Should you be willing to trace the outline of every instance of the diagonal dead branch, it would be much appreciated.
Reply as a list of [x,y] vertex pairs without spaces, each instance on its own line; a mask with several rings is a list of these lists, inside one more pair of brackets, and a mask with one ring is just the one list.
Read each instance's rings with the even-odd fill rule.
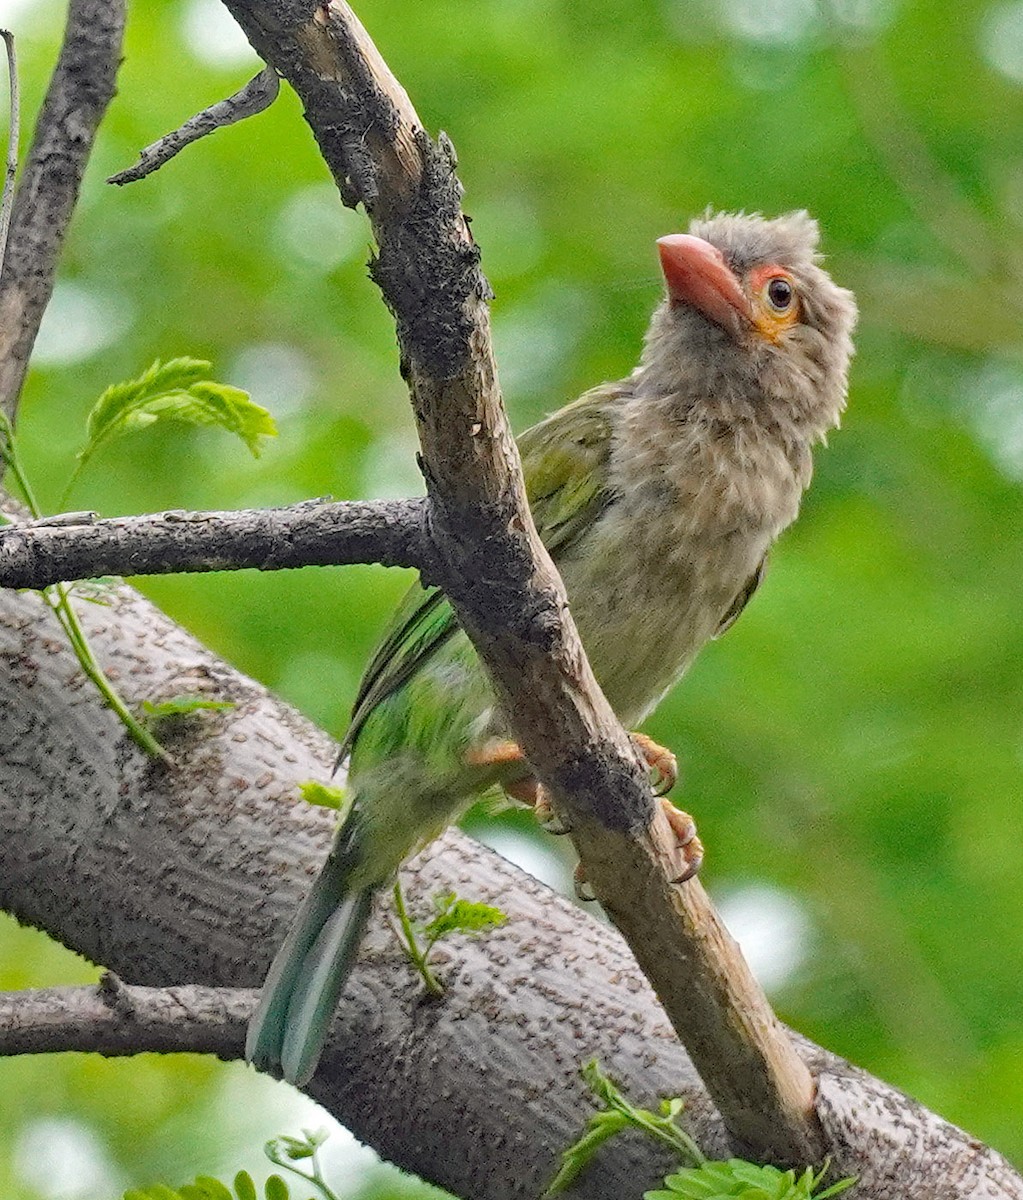
[[791,1163],[820,1159],[826,1150],[814,1109],[814,1083],[698,883],[678,887],[679,856],[667,820],[655,806],[631,745],[593,677],[567,607],[564,589],[529,517],[516,447],[503,411],[491,348],[486,284],[465,218],[449,142],[432,143],[407,97],[346,2],[333,0],[310,11],[297,0],[224,0],[259,54],[291,82],[344,198],[364,203],[380,251],[371,271],[396,319],[401,358],[419,431],[430,503],[429,520],[438,555],[438,576],[493,679],[505,713],[536,774],[568,814],[589,881],[637,956],[715,1100],[738,1148],[757,1156]]
[[56,267],[98,124],[113,95],[115,76],[120,61],[124,19],[124,0],[71,0],[62,50],[47,93],[16,193],[6,258],[0,284],[0,407],[13,422],[40,321],[51,294]]
[[412,566],[431,573],[433,556],[424,526],[425,502],[421,500],[354,502],[309,501],[281,508],[219,512],[170,511],[158,514],[90,521],[89,514],[67,514],[72,520],[56,524],[54,518],[0,529],[0,588],[39,588],[58,582],[112,575],[125,576],[246,569],[275,570],[308,566],[376,562],[389,566]]
[[192,116],[176,129],[140,151],[138,163],[107,178],[107,182],[119,186],[138,181],[153,173],[192,143],[220,129],[261,113],[273,103],[279,92],[279,78],[273,67],[264,67],[260,72],[235,93]]

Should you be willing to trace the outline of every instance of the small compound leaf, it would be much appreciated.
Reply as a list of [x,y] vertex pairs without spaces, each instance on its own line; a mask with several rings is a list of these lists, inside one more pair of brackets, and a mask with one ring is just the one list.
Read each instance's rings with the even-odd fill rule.
[[276,435],[276,426],[268,411],[253,402],[245,391],[206,378],[212,366],[209,362],[182,357],[162,364],[158,359],[141,376],[106,388],[87,417],[87,443],[79,455],[79,468],[104,444],[160,421],[173,421],[195,425],[217,426],[241,438],[253,455],[259,456],[262,438]]
[[235,1200],[228,1187],[215,1178],[208,1176],[198,1176],[195,1181],[196,1186],[203,1190],[205,1196],[210,1200]]
[[741,1159],[731,1159],[724,1162],[707,1162],[698,1167],[685,1169],[667,1177],[664,1182],[666,1190],[656,1190],[645,1194],[644,1200],[751,1200],[822,1200],[846,1190],[856,1181],[852,1178],[843,1179],[824,1192],[815,1195],[813,1189],[823,1176],[823,1171],[815,1175],[809,1167],[797,1180],[793,1170],[783,1171],[775,1166],[753,1164]]
[[192,386],[188,393],[192,401],[184,416],[175,414],[174,419],[220,427],[240,438],[255,458],[260,456],[263,438],[277,436],[276,425],[269,411],[252,401],[247,392],[237,388],[212,381],[203,381]]
[[188,715],[198,711],[228,711],[236,707],[235,703],[230,701],[218,701],[192,695],[178,695],[163,701],[157,702],[143,701],[141,707],[144,715],[150,723],[170,717]]
[[233,1182],[237,1200],[258,1200],[257,1191],[253,1180],[250,1174],[245,1171],[239,1171],[236,1175]]
[[682,1196],[690,1200],[708,1200],[708,1198],[728,1194],[721,1191],[721,1183],[694,1169],[687,1169],[669,1176],[663,1181],[672,1196]]
[[579,1139],[563,1151],[561,1166],[547,1189],[546,1195],[553,1195],[568,1189],[593,1158],[600,1146],[629,1125],[628,1118],[619,1112],[603,1110],[592,1115]]
[[732,1178],[736,1181],[745,1185],[762,1189],[770,1194],[783,1196],[792,1190],[795,1184],[794,1171],[783,1172],[772,1165],[758,1165],[739,1159],[729,1159],[727,1165]]
[[282,1157],[292,1162],[310,1158],[315,1154],[317,1147],[304,1138],[297,1138],[285,1135],[276,1140]]
[[[344,807],[345,795],[345,789],[340,787],[327,785],[315,780],[307,780],[299,783],[299,789],[303,799],[310,804],[340,810]],[[324,1131],[318,1131],[317,1136]]]
[[472,934],[480,933],[504,924],[508,917],[497,907],[477,902],[473,902],[456,897],[452,898],[425,927],[424,934],[428,941],[435,942],[456,932]]
[[329,1130],[323,1127],[313,1130],[303,1129],[303,1133],[306,1143],[314,1152],[324,1145],[329,1138],[330,1134]]
[[264,1185],[265,1200],[290,1200],[290,1194],[287,1184],[281,1176],[275,1174],[268,1177]]

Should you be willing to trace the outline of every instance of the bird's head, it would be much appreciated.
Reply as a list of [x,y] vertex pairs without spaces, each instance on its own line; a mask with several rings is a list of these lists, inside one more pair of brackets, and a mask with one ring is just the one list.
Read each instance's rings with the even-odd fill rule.
[[658,386],[694,402],[718,403],[724,410],[748,411],[755,420],[760,401],[780,415],[779,409],[805,433],[815,438],[837,423],[845,402],[847,372],[857,311],[852,293],[837,286],[820,265],[818,224],[803,211],[772,219],[746,214],[709,214],[692,222],[689,233],[668,235],[657,242],[668,295],[652,321],[642,366],[658,376]]

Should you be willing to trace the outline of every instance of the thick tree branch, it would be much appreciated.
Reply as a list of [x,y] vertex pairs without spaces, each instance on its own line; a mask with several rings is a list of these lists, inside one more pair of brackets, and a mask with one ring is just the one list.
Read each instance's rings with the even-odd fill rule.
[[372,562],[431,570],[432,556],[424,529],[425,503],[421,500],[353,502],[310,501],[282,508],[225,512],[172,512],[84,522],[81,514],[73,514],[68,523],[29,523],[0,529],[0,588],[41,588],[53,583],[111,575],[126,576],[255,568],[262,570]]
[[51,1053],[70,1051],[100,1053],[109,1056],[153,1053],[193,1052],[213,1054],[224,1059],[241,1058],[247,1021],[253,1010],[257,993],[252,989],[215,988],[192,985],[164,988],[129,987],[108,973],[98,986],[58,987],[0,993],[0,1055]]
[[371,271],[396,319],[403,374],[409,383],[424,461],[440,579],[491,675],[506,714],[535,772],[567,814],[589,882],[633,949],[719,1107],[738,1149],[763,1158],[791,1162],[820,1160],[826,1149],[814,1108],[814,1082],[697,882],[678,887],[681,859],[665,815],[655,807],[635,752],[592,675],[572,620],[561,582],[536,532],[526,503],[518,455],[502,405],[491,348],[486,283],[461,205],[450,143],[429,140],[409,99],[346,2],[335,0],[310,10],[301,0],[225,0],[262,58],[291,82],[344,199],[365,206],[380,251]]
[[[109,607],[79,606],[92,643],[133,704],[199,690],[237,704],[231,712],[198,714],[172,748],[184,765],[173,773],[145,759],[83,680],[43,600],[28,593],[0,595],[0,904],[136,985],[159,987],[193,984],[256,987],[330,840],[332,816],[297,800],[297,782],[329,773],[336,748],[323,734],[207,651],[145,601],[121,587]],[[551,1177],[560,1151],[578,1132],[591,1103],[577,1074],[580,1064],[593,1055],[643,1104],[670,1093],[687,1098],[687,1123],[710,1155],[727,1153],[725,1128],[618,934],[463,836],[451,832],[411,864],[404,877],[412,905],[421,912],[434,891],[451,890],[502,907],[511,920],[486,938],[452,942],[440,970],[450,986],[441,1004],[424,1002],[420,985],[378,914],[340,1008],[324,1065],[308,1091],[391,1160],[473,1200],[533,1200]],[[818,1108],[838,1171],[861,1174],[861,1200],[1023,1200],[1023,1182],[1001,1158],[889,1087],[806,1043],[799,1043],[818,1079]],[[625,1140],[605,1151],[572,1193],[581,1200],[635,1195],[665,1167],[654,1146]],[[229,1030],[215,1052],[234,1054],[237,1034]]]
[[33,143],[19,181],[3,273],[0,279],[0,408],[13,420],[41,318],[51,295],[56,267],[98,124],[114,94],[114,80],[120,60],[124,20],[124,0],[71,0],[62,50],[40,114]]

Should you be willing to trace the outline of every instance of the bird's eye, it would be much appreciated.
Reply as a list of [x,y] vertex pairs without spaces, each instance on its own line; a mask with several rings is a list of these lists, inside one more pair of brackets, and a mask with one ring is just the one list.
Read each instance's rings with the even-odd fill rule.
[[790,280],[781,276],[775,276],[769,280],[765,288],[764,294],[770,307],[777,313],[784,314],[791,308],[794,300],[794,289]]

